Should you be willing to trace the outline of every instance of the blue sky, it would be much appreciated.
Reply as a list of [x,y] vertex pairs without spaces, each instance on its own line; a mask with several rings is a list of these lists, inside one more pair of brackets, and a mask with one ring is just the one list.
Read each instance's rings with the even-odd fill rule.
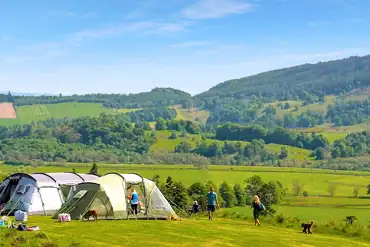
[[16,0],[0,0],[0,91],[10,90],[20,92],[49,93],[134,93],[150,90],[155,87],[173,87],[194,94],[202,92],[225,80],[242,77],[269,70],[310,62],[324,61],[356,55],[370,54],[370,31],[367,25],[370,21],[369,13],[370,1],[360,0],[104,0],[65,0],[61,1],[39,0],[30,1]]

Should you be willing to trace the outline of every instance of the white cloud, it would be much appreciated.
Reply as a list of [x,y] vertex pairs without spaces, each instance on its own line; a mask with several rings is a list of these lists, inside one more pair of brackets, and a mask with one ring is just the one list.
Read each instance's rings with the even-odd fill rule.
[[185,30],[185,27],[191,24],[190,22],[167,22],[162,23],[150,21],[141,21],[143,22],[124,23],[106,26],[98,28],[76,32],[69,36],[68,39],[70,41],[78,42],[88,38],[98,38],[120,36],[132,32],[138,32],[138,31],[149,34],[162,34],[176,32],[180,32]]
[[236,0],[198,0],[193,4],[184,9],[182,13],[184,17],[191,19],[207,19],[218,18],[233,14],[239,14],[244,13],[252,9],[253,5],[244,1]]

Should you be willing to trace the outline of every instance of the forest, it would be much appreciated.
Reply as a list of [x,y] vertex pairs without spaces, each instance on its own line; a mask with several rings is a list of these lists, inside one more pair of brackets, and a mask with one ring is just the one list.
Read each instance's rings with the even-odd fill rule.
[[148,92],[144,92],[136,94],[92,94],[80,95],[64,96],[60,94],[59,96],[12,96],[10,91],[8,95],[0,95],[0,102],[13,102],[16,106],[40,104],[51,104],[69,102],[79,102],[102,103],[105,107],[112,108],[133,108],[154,107],[167,106],[179,104],[185,104],[192,101],[191,95],[182,91],[170,88],[156,88]]

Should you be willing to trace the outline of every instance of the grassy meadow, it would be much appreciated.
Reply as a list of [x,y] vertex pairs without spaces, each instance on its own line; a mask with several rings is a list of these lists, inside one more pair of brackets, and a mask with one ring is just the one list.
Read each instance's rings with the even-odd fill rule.
[[7,125],[24,124],[50,119],[50,118],[61,119],[65,117],[69,117],[74,118],[84,116],[98,116],[102,113],[111,113],[109,114],[122,113],[138,110],[139,109],[111,109],[103,107],[101,104],[95,103],[68,102],[68,103],[49,104],[39,105],[34,105],[20,106],[16,107],[17,119],[0,119],[0,125]]
[[175,106],[171,107],[176,110],[177,114],[176,119],[179,120],[185,120],[196,121],[202,123],[206,123],[208,118],[210,114],[208,111],[204,110],[200,110],[196,108],[182,109],[180,104]]
[[9,246],[45,247],[53,246],[68,247],[109,246],[113,247],[130,246],[143,246],[164,247],[181,246],[185,247],[200,246],[208,247],[227,246],[231,247],[242,246],[266,246],[277,247],[300,246],[304,247],[311,246],[323,247],[331,246],[335,247],[364,246],[370,246],[370,244],[356,238],[350,239],[339,236],[318,234],[306,235],[295,229],[286,229],[269,225],[254,226],[251,221],[227,219],[216,219],[210,222],[204,218],[196,219],[187,219],[175,222],[165,221],[139,221],[135,220],[125,221],[111,221],[85,222],[76,221],[65,223],[59,223],[47,217],[31,217],[29,219],[29,225],[36,225],[40,227],[40,232],[19,232],[0,229],[0,246]]

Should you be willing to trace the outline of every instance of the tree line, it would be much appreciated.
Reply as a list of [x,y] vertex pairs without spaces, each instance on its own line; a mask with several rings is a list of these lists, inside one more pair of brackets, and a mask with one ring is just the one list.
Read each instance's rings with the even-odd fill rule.
[[216,130],[216,139],[221,140],[249,141],[256,139],[260,139],[267,143],[273,143],[292,146],[296,147],[309,149],[314,150],[320,147],[329,147],[329,142],[326,138],[319,134],[313,133],[309,134],[300,132],[293,131],[279,127],[269,129],[258,125],[250,125],[244,126],[233,124],[225,124],[217,127]]
[[206,196],[212,186],[217,194],[220,207],[225,208],[232,208],[235,206],[240,206],[242,207],[251,205],[253,196],[258,195],[261,201],[265,206],[267,210],[263,213],[272,214],[276,212],[271,207],[280,203],[286,192],[282,185],[279,181],[271,181],[265,182],[258,176],[253,176],[244,180],[244,185],[238,184],[230,185],[224,181],[218,187],[213,181],[207,181],[203,183],[197,182],[191,185],[187,188],[181,181],[175,181],[169,176],[164,183],[158,175],[154,175],[152,179],[156,184],[175,210],[184,212],[191,205],[193,201],[197,201],[203,211],[205,211],[207,202]]
[[192,102],[192,98],[190,94],[176,89],[168,88],[155,88],[149,92],[145,92],[136,94],[93,94],[79,95],[65,96],[61,95],[55,96],[12,96],[10,91],[8,95],[0,95],[0,102],[11,102],[18,106],[40,104],[51,104],[71,102],[82,102],[101,103],[103,106],[111,108],[132,108],[155,107],[160,107],[181,104],[187,104],[188,102]]

